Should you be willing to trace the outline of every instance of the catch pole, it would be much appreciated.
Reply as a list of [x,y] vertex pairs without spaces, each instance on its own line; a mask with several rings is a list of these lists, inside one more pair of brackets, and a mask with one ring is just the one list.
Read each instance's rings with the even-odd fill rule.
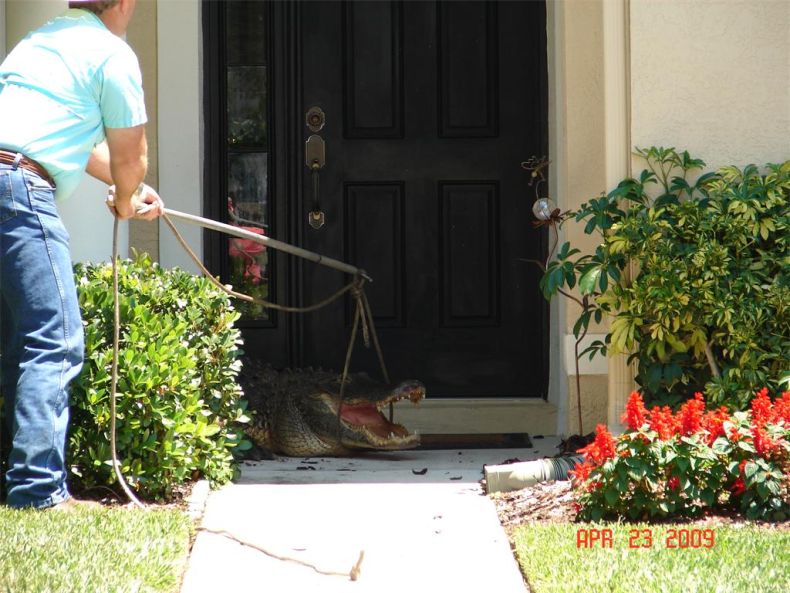
[[340,271],[345,273],[363,277],[367,281],[372,282],[371,277],[362,269],[351,265],[269,237],[251,232],[242,228],[202,217],[173,210],[165,207],[163,212],[170,217],[181,220],[209,229],[221,232],[241,238],[250,240],[276,250],[282,251]]

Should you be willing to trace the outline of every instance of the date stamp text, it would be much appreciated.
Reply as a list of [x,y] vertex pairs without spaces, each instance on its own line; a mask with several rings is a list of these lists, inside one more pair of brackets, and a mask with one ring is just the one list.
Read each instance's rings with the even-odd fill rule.
[[[631,549],[661,547],[669,549],[709,549],[715,546],[715,531],[711,529],[687,528],[671,528],[660,534],[655,534],[651,528],[644,529],[632,529],[628,531],[627,542],[627,547]],[[583,528],[576,531],[576,549],[613,548],[616,544],[614,530],[606,528]]]

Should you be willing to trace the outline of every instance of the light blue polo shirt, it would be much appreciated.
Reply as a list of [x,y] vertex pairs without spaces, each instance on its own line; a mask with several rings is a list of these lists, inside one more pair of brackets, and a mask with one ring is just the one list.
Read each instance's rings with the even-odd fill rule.
[[136,56],[126,42],[109,31],[97,16],[85,10],[71,9],[64,14],[31,33],[15,47],[0,66],[0,148],[19,151],[44,166],[54,179],[57,186],[56,199],[63,199],[71,195],[81,180],[92,149],[105,138],[104,128],[128,128],[147,122],[140,69]]

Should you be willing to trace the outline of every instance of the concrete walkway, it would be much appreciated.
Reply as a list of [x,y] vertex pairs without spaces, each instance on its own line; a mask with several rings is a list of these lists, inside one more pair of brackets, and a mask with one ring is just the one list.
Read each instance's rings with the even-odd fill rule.
[[240,480],[209,495],[202,521],[203,529],[222,531],[281,556],[299,559],[325,571],[348,573],[364,549],[359,579],[353,582],[346,576],[326,576],[294,562],[279,560],[216,533],[199,531],[180,593],[271,591],[281,593],[301,593],[434,591],[520,593],[527,591],[492,502],[484,495],[480,482],[483,464],[497,464],[509,458],[533,459],[556,453],[557,438],[534,439],[533,449],[415,451],[371,454],[352,459],[307,459],[285,458],[245,465]]

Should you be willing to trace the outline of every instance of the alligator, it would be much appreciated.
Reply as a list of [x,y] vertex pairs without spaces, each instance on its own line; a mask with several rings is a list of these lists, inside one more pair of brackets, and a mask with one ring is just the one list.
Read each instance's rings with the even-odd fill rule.
[[375,381],[364,373],[354,373],[347,376],[342,403],[340,399],[341,375],[330,371],[310,369],[286,369],[281,371],[246,359],[239,380],[254,415],[245,432],[265,457],[274,454],[302,457],[347,456],[366,450],[400,450],[414,448],[420,445],[419,435],[411,433],[403,426],[389,421],[385,415],[391,403],[407,399],[416,405],[425,397],[425,386],[417,380],[404,381],[396,385],[388,385]]

